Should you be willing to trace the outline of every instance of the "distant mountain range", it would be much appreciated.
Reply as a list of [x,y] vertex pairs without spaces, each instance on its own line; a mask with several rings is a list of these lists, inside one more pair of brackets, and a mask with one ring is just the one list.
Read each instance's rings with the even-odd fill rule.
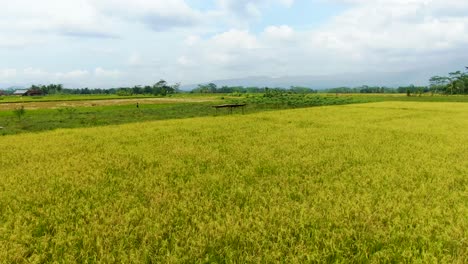
[[13,86],[9,87],[2,90],[16,90],[27,89],[26,87],[20,86]]
[[[407,71],[403,72],[377,72],[355,73],[348,73],[329,75],[309,75],[287,76],[278,77],[258,76],[254,76],[242,78],[215,80],[194,84],[182,85],[180,89],[187,91],[191,90],[201,84],[215,83],[218,87],[225,86],[264,87],[277,88],[275,87],[287,88],[294,86],[308,87],[314,89],[322,89],[342,87],[356,87],[364,85],[373,86],[378,86],[393,87],[406,86],[411,84],[418,85],[427,85],[431,75],[426,72],[416,71]],[[23,86],[13,86],[6,88],[0,88],[3,90],[11,90],[28,89]]]
[[[372,72],[370,73],[353,73],[333,75],[329,75],[315,76],[311,75],[293,76],[274,77],[260,76],[255,76],[243,78],[219,80],[210,81],[202,84],[210,83],[214,83],[218,86],[242,86],[247,87],[251,86],[264,87],[277,87],[288,88],[292,86],[299,86],[308,87],[314,89],[323,89],[341,87],[355,87],[364,85],[394,87],[404,86],[412,84],[417,85],[427,85],[428,76],[419,72],[408,72],[386,73],[380,73]],[[191,85],[183,85],[182,90],[190,90],[197,87],[199,84],[193,84]]]

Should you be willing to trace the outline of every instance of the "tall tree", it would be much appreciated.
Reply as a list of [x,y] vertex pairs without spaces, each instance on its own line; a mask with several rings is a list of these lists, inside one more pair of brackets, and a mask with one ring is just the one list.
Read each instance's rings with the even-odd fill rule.
[[430,88],[432,93],[438,93],[439,91],[443,91],[448,84],[450,83],[450,79],[448,77],[440,76],[434,76],[429,79],[430,84]]
[[161,80],[154,84],[153,87],[153,93],[156,95],[161,95],[165,96],[170,90],[171,88],[167,83],[165,80]]
[[454,72],[450,72],[449,74],[451,83],[450,84],[450,89],[452,95],[455,92],[461,92],[460,82],[463,74],[462,73],[461,71],[458,71]]
[[177,83],[171,86],[173,90],[173,93],[179,93],[180,91],[180,89],[181,83]]

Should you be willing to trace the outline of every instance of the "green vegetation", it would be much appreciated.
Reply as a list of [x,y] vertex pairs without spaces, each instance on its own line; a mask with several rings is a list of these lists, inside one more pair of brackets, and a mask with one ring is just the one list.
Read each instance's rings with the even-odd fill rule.
[[256,95],[249,95],[235,99],[230,100],[236,103],[243,103],[256,105],[257,107],[270,108],[286,108],[309,107],[314,106],[337,105],[370,102],[374,99],[360,96],[342,96],[330,95],[306,94],[283,93],[276,91],[274,92],[268,92],[264,94]]
[[430,82],[431,93],[439,93],[439,92],[447,94],[468,94],[468,67],[466,67],[466,72],[458,71],[453,72],[449,73],[449,76],[435,76],[431,77]]
[[150,95],[127,96],[111,95],[104,95],[106,94],[98,95],[77,95],[61,94],[59,95],[35,96],[12,96],[0,97],[0,104],[7,103],[17,103],[38,102],[42,102],[65,101],[79,101],[100,100],[125,99],[153,98],[156,96]]
[[239,94],[237,97],[231,97],[230,101],[236,103],[245,103],[251,105],[255,105],[256,108],[273,109],[285,109],[303,107],[349,104],[375,102],[392,101],[436,102],[468,102],[468,96],[414,96],[405,96],[401,94],[389,94],[387,95],[377,94],[302,94],[290,93],[278,90],[269,90],[269,92],[262,94],[248,94],[244,96]]
[[[76,89],[64,88],[62,84],[36,85],[32,85],[28,90],[28,94],[37,96],[38,95],[92,95],[90,94],[99,95],[107,95],[130,96],[134,95],[147,96],[151,95],[156,96],[164,96],[172,94],[178,93],[180,85],[179,82],[173,85],[169,85],[165,80],[161,80],[151,86],[135,86],[131,88],[127,87],[104,89],[96,88],[92,89],[86,88],[80,88]],[[11,90],[4,91],[0,90],[0,95],[5,94],[11,94],[15,91],[10,89]]]
[[13,114],[17,117],[18,117],[18,120],[22,120],[20,119],[25,115],[26,111],[24,108],[24,106],[21,106],[13,110]]
[[[299,86],[292,86],[288,88],[282,87],[262,87],[226,86],[218,87],[215,83],[199,84],[197,88],[192,89],[191,94],[253,94],[258,93],[263,94],[267,94],[271,92],[284,93],[304,94],[323,93],[348,94],[402,94],[406,92],[407,96],[416,95],[421,96],[428,93],[432,95],[437,94],[453,95],[458,94],[468,94],[468,66],[464,71],[459,71],[451,72],[446,76],[434,76],[430,78],[428,86],[418,86],[412,85],[396,87],[374,86],[364,85],[357,87],[339,87],[319,90],[315,90],[309,87]],[[76,89],[64,88],[62,84],[36,85],[32,85],[28,90],[28,95],[36,95],[31,99],[37,99],[39,95],[110,95],[127,97],[132,96],[165,96],[183,93],[180,89],[180,83],[170,85],[165,80],[161,80],[152,85],[114,88],[106,89],[96,88],[92,89],[86,88],[80,88]],[[10,89],[6,91],[0,90],[0,96],[11,94],[15,91]],[[1,96],[0,100],[4,100]]]
[[[235,115],[149,122],[102,127],[59,130],[0,137],[2,152],[0,158],[0,263],[94,262],[153,263],[232,263],[284,262],[289,263],[319,262],[430,263],[468,263],[468,201],[467,197],[468,149],[464,142],[468,142],[468,103],[379,102],[373,103],[273,111],[244,115]],[[78,110],[68,114],[80,116]]]
[[226,86],[218,87],[215,83],[211,83],[204,85],[200,85],[190,92],[195,94],[200,93],[204,94],[225,93],[269,93],[273,92],[280,93],[308,94],[319,93],[327,93],[366,94],[388,94],[405,93],[408,89],[413,93],[426,93],[430,91],[429,87],[409,85],[396,88],[377,86],[372,86],[364,85],[357,87],[340,87],[327,89],[317,90],[308,87],[296,86],[292,86],[289,88],[282,88],[278,87],[274,88],[264,87],[254,87],[232,86]]
[[[199,103],[179,103],[175,101],[169,104],[141,104],[139,108],[136,108],[136,102],[132,104],[85,107],[60,107],[56,109],[50,109],[28,110],[28,115],[23,122],[18,123],[11,112],[0,112],[0,125],[4,127],[0,132],[1,135],[15,134],[25,132],[34,132],[54,129],[59,128],[74,128],[129,123],[156,120],[222,115],[228,114],[228,111],[215,111],[211,106],[222,103],[222,99],[218,98],[210,98],[218,101]],[[232,96],[225,96],[223,100],[232,103],[248,103],[245,113],[253,113],[262,111],[303,107],[369,102],[369,98],[361,97],[313,96],[309,96],[294,94],[286,94],[273,92],[262,95]],[[27,108],[29,104],[24,104]]]
[[212,103],[177,103],[173,104],[162,104],[140,105],[140,108],[136,108],[135,104],[129,105],[85,107],[67,107],[52,109],[28,110],[28,115],[24,117],[21,123],[19,123],[16,115],[12,112],[0,112],[0,126],[5,127],[0,131],[0,135],[16,134],[26,132],[35,132],[60,128],[74,128],[100,126],[158,120],[182,118],[189,118],[199,116],[213,116],[216,112],[210,107]]
[[[28,114],[19,118],[14,111],[0,111],[0,126],[4,128],[0,130],[0,135],[5,135],[29,132],[36,132],[61,128],[74,128],[100,126],[160,120],[222,115],[228,115],[229,111],[215,111],[211,106],[224,103],[247,103],[244,113],[249,114],[264,111],[318,106],[352,104],[359,103],[388,101],[443,102],[468,102],[468,96],[437,96],[407,97],[403,95],[383,95],[349,94],[344,95],[328,94],[300,94],[279,92],[278,90],[271,90],[266,94],[234,94],[218,97],[211,95],[198,96],[191,94],[179,94],[167,100],[149,101],[139,100],[141,108],[136,108],[137,100],[126,101],[122,100],[105,101],[109,97],[94,96],[72,97],[56,96],[46,96],[51,100],[36,104],[30,103],[7,105],[13,110],[23,106]],[[63,106],[55,100],[59,98],[66,98],[68,102],[80,102],[75,106]],[[102,99],[94,102],[93,106],[81,99],[89,98]],[[136,99],[131,96],[125,99]],[[79,106],[81,102],[87,106]],[[199,98],[200,102],[194,103]],[[18,123],[18,118],[23,120]],[[240,110],[233,113],[241,113]],[[40,109],[45,107],[50,109]]]

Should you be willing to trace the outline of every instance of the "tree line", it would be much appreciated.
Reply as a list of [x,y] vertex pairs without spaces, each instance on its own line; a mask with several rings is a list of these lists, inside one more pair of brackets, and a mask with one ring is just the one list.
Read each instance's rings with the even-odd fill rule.
[[190,92],[193,93],[266,93],[266,94],[277,91],[291,93],[405,93],[409,96],[414,95],[421,95],[424,93],[453,95],[454,94],[468,94],[468,67],[465,67],[465,72],[459,71],[451,72],[446,76],[434,76],[429,79],[429,86],[414,86],[416,85],[401,86],[396,88],[381,86],[371,86],[365,85],[357,87],[340,87],[327,89],[315,90],[309,87],[293,86],[289,88],[250,87],[236,86],[225,86],[219,87],[213,83],[199,85]]
[[284,88],[278,87],[274,88],[266,87],[254,87],[232,86],[225,86],[219,87],[213,83],[203,85],[199,85],[190,92],[193,93],[257,93],[274,94],[274,92],[303,94],[314,93],[407,93],[408,91],[413,94],[430,92],[429,87],[423,86],[414,86],[416,85],[403,86],[396,88],[363,85],[359,87],[341,87],[317,90],[308,87],[296,86],[292,86],[289,88]]
[[191,90],[191,93],[249,93],[268,93],[274,91],[288,91],[296,93],[316,93],[319,91],[307,87],[293,86],[292,85],[289,89],[281,88],[258,87],[252,86],[253,87],[236,86],[223,86],[219,87],[213,83],[207,84],[199,84],[198,87]]
[[429,79],[430,84],[430,88],[432,92],[436,93],[451,94],[451,95],[456,94],[468,94],[468,67],[465,67],[465,72],[457,71],[448,73],[448,76],[434,76]]
[[321,92],[330,93],[369,93],[378,94],[405,93],[410,92],[410,94],[419,94],[429,92],[429,88],[426,86],[414,86],[416,85],[401,86],[397,88],[394,88],[382,86],[370,86],[364,85],[359,87],[341,87],[321,90]]
[[[357,87],[341,87],[317,90],[308,87],[300,86],[292,86],[288,88],[274,87],[275,88],[264,87],[224,86],[218,87],[215,83],[200,84],[195,88],[190,91],[190,93],[209,93],[213,94],[218,93],[228,94],[237,93],[260,93],[269,94],[277,92],[282,92],[303,94],[314,93],[405,93],[410,96],[424,93],[453,95],[456,94],[468,94],[468,67],[463,71],[448,72],[448,76],[434,76],[429,79],[429,86],[414,86],[416,85],[402,86],[396,88],[380,86],[371,86],[365,85]],[[54,94],[113,94],[125,96],[136,95],[149,95],[164,96],[181,92],[179,83],[171,85],[164,80],[160,81],[152,85],[104,89],[98,88],[95,89],[83,88],[74,89],[64,88],[62,84],[36,85],[32,85],[28,90],[38,92],[45,95]],[[12,94],[14,90],[0,91],[0,94]]]
[[[172,85],[168,84],[165,80],[161,80],[153,85],[113,88],[108,89],[94,88],[76,88],[78,89],[63,88],[63,84],[36,85],[32,85],[28,90],[32,91],[39,92],[44,95],[63,94],[78,95],[107,94],[111,95],[112,94],[124,96],[139,95],[150,95],[163,96],[180,92],[180,84],[178,83]],[[11,89],[4,92],[7,94],[12,94],[15,90]]]

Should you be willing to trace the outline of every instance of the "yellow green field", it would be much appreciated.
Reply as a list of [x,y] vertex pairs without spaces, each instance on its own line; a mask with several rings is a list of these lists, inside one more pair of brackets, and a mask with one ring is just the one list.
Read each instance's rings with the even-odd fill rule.
[[395,263],[408,262],[431,263],[468,263],[468,103],[404,102],[381,102],[376,103],[296,109],[239,115],[145,122],[114,126],[57,130],[0,137],[0,263],[257,263],[352,262]]

